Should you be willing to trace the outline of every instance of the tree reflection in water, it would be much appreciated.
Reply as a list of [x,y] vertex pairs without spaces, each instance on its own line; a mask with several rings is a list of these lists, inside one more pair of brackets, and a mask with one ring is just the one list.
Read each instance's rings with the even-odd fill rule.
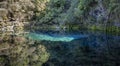
[[[62,34],[62,36],[69,35],[73,36],[73,34],[75,34],[74,36],[80,34],[81,35],[88,35],[87,37],[83,38],[74,39],[74,40],[68,42],[60,41],[39,40],[34,40],[28,37],[26,37],[22,35],[5,35],[5,33],[0,35],[0,65],[4,66],[8,65],[7,66],[44,66],[118,66],[120,65],[119,61],[120,61],[120,41],[120,36],[116,35],[108,35],[108,34],[96,31],[97,32],[87,31],[81,31],[77,32],[73,31],[74,32],[64,32],[64,34]],[[61,34],[54,32],[50,32],[53,34],[51,34],[48,32],[42,33],[53,36],[60,36]]]
[[8,34],[2,33],[4,34],[0,34],[0,66],[29,66],[27,65],[34,66],[40,66],[45,62],[47,61],[49,57],[49,53],[47,51],[45,46],[40,44],[39,42],[39,44],[35,44],[35,41],[29,39],[24,37],[25,36],[19,35]]

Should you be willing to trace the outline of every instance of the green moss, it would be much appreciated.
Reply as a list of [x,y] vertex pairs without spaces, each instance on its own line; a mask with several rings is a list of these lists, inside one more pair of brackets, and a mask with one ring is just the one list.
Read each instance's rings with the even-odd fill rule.
[[4,63],[5,62],[5,58],[4,57],[0,57],[0,63]]
[[100,26],[93,25],[89,27],[88,28],[88,29],[93,30],[106,30],[104,28]]
[[120,32],[120,28],[119,27],[111,26],[112,27],[108,27],[105,29],[109,32]]
[[96,31],[97,30],[105,32],[111,34],[119,34],[120,32],[120,27],[112,26],[106,26],[108,27],[100,26],[93,25],[87,28],[90,30]]

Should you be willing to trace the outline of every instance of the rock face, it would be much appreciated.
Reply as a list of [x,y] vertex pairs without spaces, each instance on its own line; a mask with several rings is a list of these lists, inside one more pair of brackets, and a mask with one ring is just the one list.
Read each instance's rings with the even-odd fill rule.
[[22,32],[24,27],[25,22],[27,22],[30,18],[32,15],[32,14],[31,10],[27,10],[29,9],[32,8],[30,9],[34,8],[34,5],[30,3],[32,2],[30,0],[28,1],[23,1],[21,0],[19,1],[20,0],[16,1],[10,0],[4,1],[6,0],[2,1],[1,0],[0,5],[2,5],[0,8],[0,31],[4,32],[8,31],[6,32],[14,32],[12,33],[18,32]]
[[104,19],[108,20],[107,19],[108,16],[106,8],[104,7],[101,0],[97,2],[99,3],[98,4],[95,8],[96,9],[91,10],[90,15],[94,17],[94,19],[95,17],[97,21]]
[[[47,0],[42,0],[44,1],[40,0],[34,0],[36,1],[30,0],[3,0],[5,1],[0,1],[0,23],[2,26],[0,28],[1,31],[12,31],[16,32],[17,31],[18,33],[19,29],[23,29],[25,26],[23,25],[27,25],[24,23],[30,21],[33,16],[33,15],[37,15],[42,11],[44,10],[46,5],[45,4],[49,1]],[[9,25],[10,22],[12,25]],[[16,26],[17,24],[17,28]],[[3,24],[4,23],[6,24]],[[8,26],[5,26],[6,25]]]
[[29,23],[29,22],[33,16],[34,15],[35,15],[34,11],[39,11],[39,12],[45,9],[44,7],[46,2],[48,1],[46,0],[47,1],[37,0],[39,1],[35,0],[36,1],[30,0],[0,0],[0,42],[3,44],[0,44],[0,66],[29,66],[27,65],[32,66],[42,66],[43,63],[47,61],[49,57],[49,53],[47,52],[45,47],[41,45],[41,46],[39,49],[33,40],[32,44],[36,46],[30,46],[32,45],[28,43],[31,42],[27,39],[23,37],[21,37],[22,31],[24,34],[24,29],[25,25],[28,25]]

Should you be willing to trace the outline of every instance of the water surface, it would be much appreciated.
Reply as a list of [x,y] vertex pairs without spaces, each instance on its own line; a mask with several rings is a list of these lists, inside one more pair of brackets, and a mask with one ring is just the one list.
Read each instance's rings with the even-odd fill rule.
[[22,66],[26,65],[26,66],[30,65],[28,66],[120,66],[120,36],[117,34],[114,35],[106,33],[107,32],[93,31],[84,30],[78,31],[49,31],[45,30],[43,31],[32,31],[27,34],[23,34],[19,35],[10,34],[10,35],[7,33],[0,34],[0,59],[2,58],[4,60],[0,60],[0,63],[3,65],[7,64],[7,66],[11,65],[16,66],[20,65]]
[[34,40],[41,41],[42,44],[46,47],[48,52],[50,52],[50,56],[49,60],[45,63],[44,62],[43,66],[53,66],[51,65],[58,66],[118,66],[120,63],[119,64],[120,58],[120,36],[118,35],[112,35],[105,33],[107,32],[93,31],[71,31],[67,32],[67,31],[62,32],[52,31],[47,31],[39,32],[40,31],[33,33],[33,32],[29,34],[29,37]]

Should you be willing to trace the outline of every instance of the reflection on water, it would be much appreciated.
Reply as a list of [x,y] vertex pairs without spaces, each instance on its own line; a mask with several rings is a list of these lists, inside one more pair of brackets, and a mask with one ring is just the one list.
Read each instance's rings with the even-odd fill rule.
[[[47,41],[42,41],[43,45],[45,45],[50,53],[50,57],[48,61],[42,65],[45,66],[117,66],[119,65],[120,57],[119,58],[120,52],[120,43],[119,39],[120,41],[120,36],[113,35],[109,35],[105,33],[97,32],[84,31],[81,31],[77,32],[63,33],[66,35],[70,35],[68,34],[73,35],[73,34],[78,35],[80,34],[84,35],[88,35],[87,37],[83,38],[81,38],[75,39],[69,42],[59,42],[61,41],[57,42]],[[56,34],[56,32],[46,32],[44,33],[51,34]],[[60,33],[57,34],[59,35],[62,33],[58,34]]]
[[28,34],[14,35],[8,35],[10,34],[5,35],[5,33],[1,33],[0,36],[0,65],[3,66],[118,66],[120,65],[119,61],[120,63],[120,36],[118,35],[109,35],[103,32],[95,31],[96,32],[90,31],[66,31],[62,32],[52,31],[41,31],[37,32],[32,32]]
[[24,37],[26,33],[26,32],[18,35],[17,33],[17,35],[12,33],[11,34],[5,33],[1,33],[0,36],[0,66],[29,66],[27,65],[32,66],[40,66],[45,62],[47,61],[49,57],[49,53],[47,51],[45,46],[38,43],[35,43],[35,41],[33,41]]

